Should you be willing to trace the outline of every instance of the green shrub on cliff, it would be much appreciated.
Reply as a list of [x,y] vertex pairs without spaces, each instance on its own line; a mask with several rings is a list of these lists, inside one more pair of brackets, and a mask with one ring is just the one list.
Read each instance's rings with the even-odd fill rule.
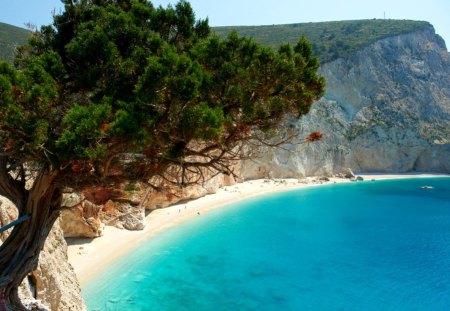
[[27,39],[31,33],[24,29],[3,23],[0,22],[0,59],[7,62],[12,63],[14,58],[15,53],[18,46],[23,45],[27,43]]
[[282,25],[223,27],[215,27],[214,30],[219,36],[226,36],[230,31],[235,30],[241,35],[251,37],[257,42],[268,46],[277,47],[281,44],[286,43],[295,43],[299,36],[304,36],[312,43],[314,55],[317,55],[322,63],[328,62],[340,57],[346,57],[371,43],[384,38],[416,31],[430,26],[429,22],[406,20],[375,19],[371,20],[336,21],[330,22],[308,23],[288,24]]

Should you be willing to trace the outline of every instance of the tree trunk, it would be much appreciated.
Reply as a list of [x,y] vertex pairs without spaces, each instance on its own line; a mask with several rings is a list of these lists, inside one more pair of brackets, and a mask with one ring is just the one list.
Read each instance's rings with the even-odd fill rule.
[[0,247],[0,311],[19,310],[26,310],[19,298],[18,293],[18,288],[27,275],[36,269],[40,252],[43,248],[46,239],[55,221],[58,218],[62,195],[54,182],[59,172],[55,170],[43,170],[36,179],[32,188],[28,191],[24,190],[26,194],[23,201],[23,206],[17,206],[19,213],[19,217],[26,214],[31,213],[31,217],[27,220],[20,224],[16,225],[8,238]]

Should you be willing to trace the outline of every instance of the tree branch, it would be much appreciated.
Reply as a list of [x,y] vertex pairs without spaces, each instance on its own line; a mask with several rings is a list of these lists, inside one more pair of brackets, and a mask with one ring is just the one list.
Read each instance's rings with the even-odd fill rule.
[[18,180],[14,180],[14,178],[9,174],[8,167],[8,162],[9,158],[1,156],[0,159],[0,195],[1,195],[9,199],[19,210],[23,208],[26,197],[26,191],[24,182]]

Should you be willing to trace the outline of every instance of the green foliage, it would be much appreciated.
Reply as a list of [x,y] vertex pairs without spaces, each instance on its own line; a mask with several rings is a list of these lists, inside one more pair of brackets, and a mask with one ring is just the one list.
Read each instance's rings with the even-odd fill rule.
[[76,105],[71,108],[64,117],[62,124],[65,128],[60,137],[56,142],[56,145],[62,157],[67,158],[82,158],[86,157],[99,156],[99,151],[103,149],[99,147],[98,142],[103,138],[104,134],[101,128],[101,125],[106,122],[111,112],[111,107],[108,103],[94,104],[87,106]]
[[316,75],[319,63],[306,39],[302,38],[292,46],[284,44],[278,52],[232,32],[223,39],[211,34],[207,21],[197,21],[189,3],[182,0],[174,6],[156,8],[149,2],[142,0],[121,0],[109,1],[87,0],[75,2],[67,1],[64,12],[54,17],[54,26],[43,27],[32,35],[27,46],[20,49],[15,61],[16,70],[4,64],[0,65],[0,136],[0,147],[8,151],[11,157],[81,172],[105,173],[113,157],[126,155],[124,163],[133,163],[137,166],[125,168],[125,172],[148,176],[162,173],[171,165],[188,165],[211,166],[218,171],[223,158],[240,144],[251,139],[253,134],[259,132],[272,133],[286,113],[306,114],[312,103],[324,93],[324,79]]
[[[299,37],[304,36],[312,43],[314,54],[318,56],[322,62],[327,62],[340,57],[346,57],[370,43],[383,38],[416,31],[429,26],[428,22],[405,20],[388,20],[375,19],[371,20],[363,20],[328,22],[257,26],[239,26],[215,27],[213,31],[223,38],[233,29],[241,35],[254,38],[256,42],[276,48],[286,42],[295,45]],[[27,30],[5,24],[0,23],[0,60],[12,62],[14,53],[17,46],[25,44],[30,34]],[[110,25],[117,32],[123,34],[130,31],[130,27],[138,26],[152,15],[155,9],[139,1],[133,1],[131,22],[125,15],[112,18]],[[173,7],[168,12],[163,8],[159,8],[158,13],[161,19],[175,21],[182,15],[184,8],[178,9],[178,14]],[[206,21],[198,21],[195,25],[195,31],[205,37],[209,34],[209,28]],[[166,39],[170,37],[170,30],[167,23],[159,25],[155,22],[155,30],[159,29]],[[130,39],[122,40],[120,45],[124,48],[130,43]],[[183,19],[185,23],[194,19],[192,14]],[[101,45],[101,50],[108,50]],[[139,33],[135,28],[135,35]],[[172,35],[172,41],[176,38]],[[95,41],[93,46],[98,45]]]
[[27,43],[27,39],[31,33],[24,29],[3,23],[0,22],[0,59],[9,63],[12,64],[16,50],[17,46],[23,45]]
[[131,192],[136,191],[137,189],[136,183],[132,182],[130,183],[126,183],[128,184],[124,187],[124,191]]
[[52,141],[48,141],[51,135],[51,124],[52,120],[56,119],[58,114],[55,108],[55,103],[59,95],[56,82],[53,78],[43,67],[41,60],[37,58],[30,57],[26,62],[27,66],[23,71],[17,71],[5,63],[0,63],[0,91],[3,95],[0,99],[0,144],[9,151],[16,150],[24,151],[20,154],[25,162],[39,154],[47,159],[47,150],[45,145],[51,145]]
[[340,57],[347,57],[356,51],[379,39],[416,31],[430,26],[429,22],[405,20],[388,20],[375,19],[371,20],[338,21],[334,22],[306,23],[278,25],[256,26],[239,26],[215,27],[214,30],[219,36],[224,37],[233,30],[237,31],[241,35],[251,37],[256,41],[267,46],[278,47],[285,43],[296,44],[299,37],[304,36],[312,43],[314,54],[318,56],[322,63],[328,62]]
[[218,139],[223,129],[224,122],[225,120],[223,110],[218,107],[213,108],[209,107],[207,103],[203,102],[200,104],[185,110],[181,125],[182,131],[185,137],[197,137],[204,140],[211,140]]

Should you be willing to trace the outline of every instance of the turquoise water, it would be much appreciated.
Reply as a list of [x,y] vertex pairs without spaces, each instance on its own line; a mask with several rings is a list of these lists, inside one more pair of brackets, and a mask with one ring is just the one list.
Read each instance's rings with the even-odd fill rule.
[[[287,192],[246,201],[205,215],[150,240],[132,254],[115,263],[109,270],[94,280],[83,289],[89,310],[359,310],[450,310],[450,178],[435,178],[364,182],[317,187],[298,191]],[[433,189],[420,189],[421,185],[433,185]]]

